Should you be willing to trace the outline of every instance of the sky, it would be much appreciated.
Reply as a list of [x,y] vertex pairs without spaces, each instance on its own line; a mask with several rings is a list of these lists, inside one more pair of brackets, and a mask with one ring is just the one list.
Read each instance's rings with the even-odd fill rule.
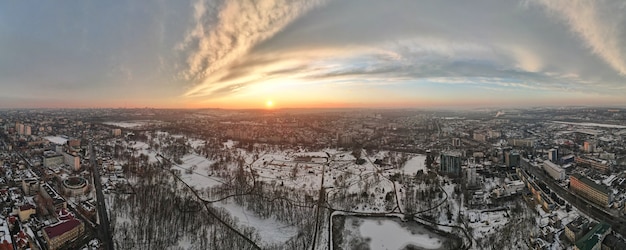
[[63,107],[83,108],[126,107],[183,108],[271,108],[300,108],[350,107],[395,108],[464,107],[503,107],[589,105],[626,106],[626,1],[540,0],[511,1],[493,0],[462,1],[436,0],[222,0],[52,1],[0,1],[0,108]]

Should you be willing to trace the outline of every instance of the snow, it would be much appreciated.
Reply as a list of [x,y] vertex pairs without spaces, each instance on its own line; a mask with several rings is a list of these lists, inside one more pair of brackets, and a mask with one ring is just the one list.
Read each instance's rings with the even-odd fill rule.
[[228,148],[229,149],[234,147],[235,143],[236,142],[232,140],[228,140],[228,141],[223,143],[224,147]]
[[360,228],[360,232],[363,237],[371,239],[370,246],[374,249],[401,249],[409,245],[413,245],[425,249],[437,249],[441,247],[442,243],[441,239],[433,237],[427,234],[413,234],[396,222],[392,220],[364,220],[364,221]]
[[426,157],[425,155],[417,155],[406,162],[403,168],[405,174],[410,175],[414,175],[420,170],[426,171],[426,167],[425,163]]
[[612,128],[617,128],[622,129],[626,128],[626,126],[620,125],[608,124],[592,123],[584,122],[586,123],[567,122],[557,121],[553,121],[553,123],[566,124],[571,125],[575,125],[589,127],[593,127]]
[[[221,184],[221,180],[218,178],[212,177],[205,174],[207,169],[214,162],[204,157],[196,154],[189,154],[182,157],[183,164],[174,166],[173,169],[181,169],[181,179],[190,186],[194,187],[198,189],[202,189],[208,187],[216,186]],[[185,171],[192,167],[192,166],[196,166],[195,170],[190,174]]]
[[124,128],[132,128],[139,127],[145,125],[145,123],[143,122],[105,122],[102,124],[109,125]]
[[148,161],[151,163],[157,162],[156,154],[157,153],[152,150],[151,150],[149,145],[143,142],[135,141],[131,141],[132,142],[129,142],[130,147],[131,147],[139,152],[137,152],[138,154],[136,155],[143,154],[148,156]]
[[53,143],[61,145],[66,143],[68,140],[68,139],[63,137],[57,136],[46,136],[48,137],[43,137],[47,140]]
[[297,235],[298,229],[295,227],[278,221],[274,218],[270,218],[264,219],[259,217],[254,213],[234,203],[217,202],[219,203],[213,203],[212,206],[221,207],[225,209],[234,217],[238,219],[239,224],[254,228],[255,228],[261,238],[263,244],[283,244],[291,238]]
[[509,220],[507,211],[481,211],[473,210],[468,212],[468,216],[470,219],[469,227],[475,228],[474,229],[473,233],[475,238],[481,238],[494,233],[505,226]]

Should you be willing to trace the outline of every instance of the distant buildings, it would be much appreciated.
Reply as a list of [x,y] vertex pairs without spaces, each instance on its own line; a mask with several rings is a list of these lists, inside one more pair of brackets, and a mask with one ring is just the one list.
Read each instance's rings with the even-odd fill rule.
[[577,173],[573,173],[575,174],[570,175],[570,190],[579,195],[597,204],[602,206],[607,207],[611,204],[613,196],[611,190],[607,187],[601,184],[599,184],[588,178],[587,177]]
[[595,142],[585,141],[583,144],[583,150],[586,152],[590,153],[594,152],[596,147],[596,143]]
[[487,137],[484,133],[480,133],[476,132],[473,135],[473,139],[480,142],[485,142]]
[[452,146],[455,147],[459,147],[461,146],[461,142],[460,138],[452,138]]
[[534,145],[534,140],[532,139],[509,139],[508,142],[509,145],[517,147],[533,147]]
[[111,131],[112,136],[121,136],[121,131],[122,133],[121,129],[117,128],[113,129]]

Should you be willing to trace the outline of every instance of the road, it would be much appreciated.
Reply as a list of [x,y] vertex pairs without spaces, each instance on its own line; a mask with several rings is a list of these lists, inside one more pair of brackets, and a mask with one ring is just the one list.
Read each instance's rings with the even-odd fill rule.
[[625,221],[621,216],[616,216],[579,196],[560,186],[550,177],[546,175],[543,171],[536,167],[530,165],[526,160],[522,160],[521,163],[522,168],[525,169],[535,177],[539,181],[543,182],[549,187],[551,191],[556,193],[570,204],[575,207],[580,211],[599,221],[604,221],[612,225],[613,230],[618,232],[622,235],[626,235],[626,229],[623,225]]
[[109,250],[113,250],[114,246],[110,230],[110,226],[106,207],[105,200],[102,189],[101,179],[100,178],[96,160],[96,156],[94,148],[90,142],[89,146],[90,150],[90,162],[92,167],[92,171],[94,186],[96,193],[97,203],[96,205],[98,214],[99,222],[99,228],[98,233],[99,237],[103,243],[105,249]]
[[320,188],[319,192],[318,203],[316,207],[316,221],[312,245],[312,250],[315,250],[316,248],[317,237],[319,232],[319,229],[321,225],[319,215],[320,217],[320,207],[324,204],[325,200],[326,192],[324,186],[325,167],[330,164],[330,162],[328,163],[323,165],[322,172],[321,171],[322,176],[320,184]]

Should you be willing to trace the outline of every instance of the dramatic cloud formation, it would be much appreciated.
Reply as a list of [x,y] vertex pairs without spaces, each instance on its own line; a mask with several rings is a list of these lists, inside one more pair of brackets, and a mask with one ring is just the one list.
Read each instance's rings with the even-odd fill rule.
[[190,31],[186,44],[195,38],[201,45],[189,55],[187,75],[198,84],[186,92],[187,97],[215,98],[241,94],[251,85],[271,86],[278,80],[284,88],[286,80],[292,85],[313,84],[340,84],[353,86],[391,84],[418,85],[427,83],[472,85],[484,89],[514,89],[606,93],[621,89],[626,66],[622,49],[626,46],[623,33],[626,29],[624,3],[603,1],[529,1],[525,2],[493,1],[464,2],[434,1],[367,1],[346,0],[309,4],[283,2],[279,5],[264,5],[253,8],[247,1],[232,1],[218,7],[210,6],[216,13],[208,15],[204,5],[196,6],[205,14],[197,16],[196,27]]
[[385,107],[415,107],[445,105],[488,105],[593,104],[626,105],[626,23],[626,2],[619,0],[527,0],[511,1],[489,0],[467,1],[435,0],[190,0],[173,1],[155,0],[51,3],[26,0],[0,2],[0,107],[42,106],[83,107],[121,106],[188,107],[263,107],[267,99],[273,100],[275,107],[329,107],[334,106]]

